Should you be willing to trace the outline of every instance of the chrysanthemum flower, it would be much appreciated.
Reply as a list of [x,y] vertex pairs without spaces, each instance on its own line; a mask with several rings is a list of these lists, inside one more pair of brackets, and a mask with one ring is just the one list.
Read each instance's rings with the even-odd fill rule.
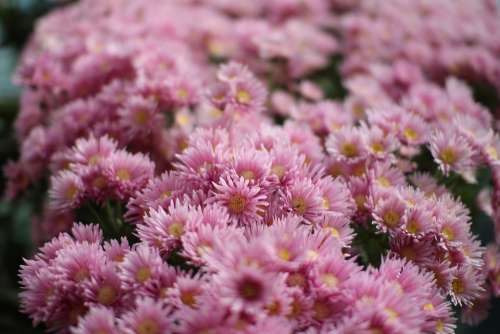
[[92,166],[97,164],[101,161],[109,157],[113,152],[117,150],[118,144],[112,139],[107,136],[96,138],[93,135],[88,138],[81,138],[76,141],[70,154],[68,158],[69,162],[83,165]]
[[118,198],[125,199],[130,197],[134,191],[141,188],[146,185],[149,179],[153,178],[154,172],[154,165],[149,158],[141,154],[131,154],[125,151],[117,151],[108,159],[104,168],[104,173],[112,186],[116,189],[116,195]]
[[339,254],[327,256],[326,258],[320,258],[314,265],[310,273],[310,279],[312,282],[312,286],[316,289],[330,293],[337,292],[341,290],[344,282],[357,273],[360,269],[354,262],[347,260]]
[[125,132],[125,135],[130,139],[145,138],[146,136],[159,129],[159,125],[163,124],[164,122],[163,116],[159,113],[156,101],[146,99],[138,96],[130,96],[125,102],[122,108],[118,110],[119,121]]
[[66,246],[58,252],[53,264],[60,280],[60,284],[70,287],[73,287],[90,280],[101,272],[106,266],[106,259],[104,253],[98,244],[94,244],[86,242],[82,242]]
[[286,191],[284,199],[285,204],[290,211],[291,212],[296,215],[302,217],[308,221],[314,223],[320,221],[323,205],[323,201],[320,190],[308,179],[304,178],[293,183]]
[[166,212],[161,206],[157,210],[151,209],[148,215],[144,216],[144,223],[137,225],[137,233],[139,237],[150,245],[158,248],[163,254],[168,254],[175,248],[180,245],[181,236],[190,228],[196,228],[201,222],[201,212],[195,208],[185,204],[181,204],[180,200],[171,204]]
[[116,317],[112,310],[108,308],[100,306],[97,306],[90,309],[86,315],[80,319],[77,326],[71,328],[71,333],[78,334],[92,334],[97,333],[116,334],[120,333],[117,327]]
[[334,132],[328,138],[325,145],[327,150],[332,156],[354,161],[364,158],[367,152],[363,138],[361,133],[358,128],[344,127],[338,131]]
[[284,279],[270,273],[265,272],[257,268],[249,267],[241,267],[236,271],[228,269],[228,270],[220,273],[214,278],[220,292],[219,297],[222,303],[230,307],[233,311],[237,312],[242,310],[249,311],[265,307],[271,300],[271,290],[279,288],[284,285]]
[[84,293],[89,302],[95,303],[103,306],[116,308],[123,307],[124,302],[125,302],[121,286],[121,281],[114,267],[107,267],[101,271],[101,272],[94,276],[92,280],[86,284]]
[[452,302],[456,305],[472,305],[473,301],[478,298],[481,293],[484,289],[481,285],[481,281],[480,277],[481,273],[476,272],[472,269],[467,267],[463,267],[457,269],[451,282],[451,288],[450,293]]
[[373,216],[378,224],[379,228],[383,231],[393,231],[399,229],[403,223],[403,219],[406,208],[406,206],[398,196],[394,195],[382,200],[377,203],[373,211]]
[[173,287],[166,292],[166,297],[170,305],[175,306],[179,308],[196,308],[201,305],[199,299],[204,292],[205,292],[207,283],[205,279],[200,275],[191,275],[189,272],[184,275],[178,275],[174,284]]
[[136,290],[151,284],[159,278],[160,273],[163,263],[158,251],[154,248],[147,247],[146,245],[141,244],[125,255],[119,267],[120,271],[119,275],[125,290],[128,291]]
[[459,173],[465,172],[472,167],[473,163],[471,159],[473,151],[466,139],[454,132],[449,133],[445,132],[436,132],[431,136],[430,145],[430,149],[435,160],[439,165],[440,169],[447,175],[451,170]]
[[170,311],[160,303],[148,298],[144,298],[137,301],[135,308],[122,316],[119,323],[120,330],[128,334],[159,334],[168,332],[172,327],[172,321],[169,316]]
[[213,184],[215,191],[214,195],[210,200],[211,202],[215,202],[226,208],[230,217],[230,221],[235,224],[248,224],[253,222],[257,222],[261,220],[261,215],[268,204],[266,200],[266,195],[262,194],[261,190],[258,186],[249,184],[249,181],[242,177],[236,178],[230,176],[226,178],[222,177],[218,182]]
[[51,178],[51,188],[49,191],[50,203],[51,207],[57,210],[69,210],[78,207],[81,203],[85,189],[81,178],[76,174],[70,171],[63,171]]

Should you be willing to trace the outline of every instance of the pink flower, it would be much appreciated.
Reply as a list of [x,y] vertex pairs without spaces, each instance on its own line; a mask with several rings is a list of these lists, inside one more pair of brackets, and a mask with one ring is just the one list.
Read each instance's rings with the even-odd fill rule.
[[373,216],[376,222],[378,227],[383,231],[394,231],[400,228],[403,223],[403,219],[406,208],[406,206],[398,196],[393,195],[388,198],[380,200],[376,205],[373,211]]
[[168,254],[180,245],[181,237],[190,229],[196,228],[201,222],[201,213],[197,209],[177,201],[172,203],[166,212],[161,206],[157,210],[151,209],[148,215],[144,216],[144,223],[137,225],[137,233],[140,238],[151,246],[158,248],[164,254]]
[[457,269],[451,282],[451,288],[450,293],[452,301],[455,305],[472,305],[473,301],[480,296],[481,292],[485,290],[481,285],[480,273],[476,272],[470,268],[466,267],[462,267]]
[[116,142],[112,139],[107,136],[96,138],[93,135],[88,138],[82,138],[78,139],[75,143],[68,159],[70,163],[75,163],[83,165],[91,166],[96,165],[101,162],[101,161],[110,157],[113,152],[117,150],[118,146]]
[[166,209],[173,200],[177,197],[177,193],[182,189],[182,185],[177,174],[166,172],[158,178],[152,179],[146,187],[129,200],[125,217],[129,221],[135,223],[143,222],[143,219],[148,209],[157,209],[160,207]]
[[214,278],[219,290],[219,297],[222,303],[230,307],[234,312],[243,311],[251,312],[263,307],[271,301],[271,291],[282,287],[284,283],[283,277],[279,278],[270,273],[267,273],[257,268],[249,267],[241,267],[235,271],[229,269],[220,273]]
[[211,201],[217,203],[226,208],[232,223],[239,224],[248,224],[260,221],[262,213],[267,205],[266,196],[262,194],[259,187],[255,185],[251,185],[248,180],[242,177],[237,178],[229,176],[225,178],[221,177],[219,181],[213,184],[215,191]]
[[136,190],[141,188],[146,185],[149,179],[153,178],[154,172],[154,164],[145,155],[139,154],[131,154],[125,151],[117,151],[107,160],[104,173],[112,186],[116,189],[116,195],[118,198],[125,199],[131,196]]
[[172,321],[169,316],[170,311],[160,303],[148,298],[144,298],[137,301],[135,308],[122,316],[119,323],[119,327],[125,334],[159,334],[168,332],[172,327]]
[[85,189],[81,179],[78,175],[70,171],[63,171],[51,178],[51,187],[49,191],[50,203],[51,207],[57,210],[61,210],[62,211],[77,208],[81,203]]
[[449,133],[445,132],[435,132],[432,136],[430,142],[430,149],[435,160],[439,165],[440,168],[446,176],[450,171],[461,173],[468,171],[472,167],[473,163],[471,159],[472,153],[472,149],[463,137],[454,132]]
[[111,309],[102,306],[98,306],[90,309],[90,311],[83,317],[79,321],[77,326],[71,328],[71,333],[76,334],[92,334],[97,333],[118,334],[119,332],[117,327],[115,315]]
[[136,96],[130,96],[125,102],[122,108],[118,110],[119,120],[120,124],[125,132],[125,135],[129,141],[138,139],[144,139],[154,131],[158,131],[159,127],[164,121],[163,115],[159,113],[157,103],[152,100],[148,100],[142,97]]
[[329,136],[325,145],[327,150],[332,156],[337,157],[351,161],[355,161],[364,158],[367,152],[361,132],[356,128],[345,127],[335,132],[334,132]]
[[323,200],[320,191],[309,179],[306,178],[296,181],[287,189],[284,195],[284,201],[287,208],[294,214],[303,218],[312,223],[316,223],[320,220],[323,207]]
[[144,289],[149,285],[153,284],[159,277],[163,263],[158,251],[154,248],[150,248],[143,244],[140,244],[125,255],[119,267],[120,271],[119,275],[122,282],[123,286],[126,291],[133,291],[139,289]]

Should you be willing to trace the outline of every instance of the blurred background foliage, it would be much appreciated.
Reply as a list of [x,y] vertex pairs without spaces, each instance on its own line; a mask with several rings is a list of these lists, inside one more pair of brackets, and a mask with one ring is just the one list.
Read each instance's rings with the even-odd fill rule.
[[[32,188],[23,198],[12,201],[0,200],[0,333],[43,333],[43,328],[33,328],[30,320],[19,312],[18,300],[17,295],[19,290],[17,272],[23,258],[31,256],[34,250],[31,231],[31,216],[40,202],[40,192]],[[0,166],[4,165],[8,160],[17,158],[18,151],[13,128],[13,124],[18,108],[19,87],[15,87],[11,82],[11,77],[18,58],[23,47],[30,35],[38,18],[57,6],[63,5],[70,1],[44,0],[0,0]],[[480,235],[483,242],[491,241],[492,233],[491,224],[488,217],[481,212],[476,206],[475,199],[480,187],[492,182],[488,172],[484,171],[479,174],[479,185],[467,185],[459,180],[453,180],[452,189],[470,207],[475,223],[473,227],[474,232]],[[465,326],[460,326],[456,333],[471,333],[494,334],[500,333],[500,300],[496,299],[492,306],[490,317],[478,327],[472,328]],[[477,96],[487,105],[491,104],[491,94],[483,94],[484,90],[479,88]],[[425,156],[425,152],[418,163],[422,166],[429,163],[429,156]],[[3,193],[5,182],[2,174],[0,180],[0,192]],[[498,103],[498,95],[494,99]],[[434,169],[435,165],[428,167]]]

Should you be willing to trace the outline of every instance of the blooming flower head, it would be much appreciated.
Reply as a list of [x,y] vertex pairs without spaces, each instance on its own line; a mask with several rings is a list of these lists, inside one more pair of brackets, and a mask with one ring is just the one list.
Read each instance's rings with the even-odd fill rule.
[[77,327],[76,326],[71,329],[71,333],[78,334],[89,334],[98,333],[117,334],[119,333],[115,319],[115,315],[111,309],[104,307],[93,307],[79,322]]
[[363,138],[360,131],[356,128],[345,127],[340,130],[333,133],[329,136],[327,140],[326,147],[329,153],[334,156],[353,161],[364,158],[366,153],[366,148],[364,144]]
[[125,255],[123,261],[120,265],[121,270],[120,273],[120,277],[126,290],[139,289],[151,284],[158,279],[163,262],[157,250],[153,248],[150,248],[145,245],[138,245],[137,247]]
[[320,192],[309,179],[303,179],[295,182],[286,192],[285,202],[290,211],[296,215],[302,217],[308,221],[313,222],[317,222],[320,218],[321,211],[323,207],[323,200]]
[[124,104],[123,108],[118,111],[120,118],[120,122],[126,134],[130,138],[143,138],[152,132],[157,130],[159,125],[163,123],[163,117],[158,111],[157,105],[154,101],[145,99],[146,98],[135,96],[131,96]]
[[241,267],[238,271],[234,272],[228,269],[227,272],[221,272],[216,279],[220,287],[220,297],[225,304],[229,306],[235,311],[242,310],[250,311],[254,308],[259,308],[263,307],[271,301],[271,293],[272,289],[280,288],[279,284],[283,284],[283,279],[262,271],[257,268],[247,267]]
[[156,210],[152,209],[144,218],[144,223],[138,225],[138,236],[152,246],[160,249],[162,253],[168,254],[179,245],[182,235],[190,228],[194,228],[200,224],[201,216],[199,211],[178,201],[172,203],[166,211],[161,207]]
[[118,198],[128,198],[136,190],[147,184],[148,180],[153,177],[154,169],[153,163],[145,156],[141,154],[131,154],[125,151],[118,151],[110,158],[105,168],[105,176],[109,179],[111,184],[116,188],[116,194]]
[[249,183],[249,181],[242,177],[232,177],[231,176],[224,178],[223,176],[218,183],[213,184],[216,191],[213,198],[213,201],[226,208],[232,223],[239,224],[248,224],[254,222],[259,221],[264,210],[267,205],[266,196],[261,193],[259,187]]
[[471,158],[472,150],[467,141],[459,135],[455,133],[435,132],[432,136],[430,142],[430,148],[434,158],[439,165],[440,169],[447,175],[450,171],[455,171],[460,173],[468,170],[472,166],[472,162]]
[[165,308],[162,304],[151,299],[146,298],[138,300],[135,309],[123,315],[120,321],[119,326],[124,333],[131,334],[158,334],[168,332],[172,325],[169,315],[169,310]]
[[51,179],[52,183],[50,193],[51,205],[54,209],[61,210],[66,210],[73,209],[79,206],[84,192],[84,186],[80,177],[76,174],[70,171],[63,171]]

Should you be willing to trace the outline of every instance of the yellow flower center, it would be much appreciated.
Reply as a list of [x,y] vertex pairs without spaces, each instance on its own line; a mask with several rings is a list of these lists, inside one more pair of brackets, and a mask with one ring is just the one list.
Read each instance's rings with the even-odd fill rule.
[[182,223],[178,222],[175,222],[168,226],[168,233],[176,238],[180,238],[183,235],[184,231],[184,227]]
[[206,244],[200,244],[202,245],[198,246],[196,250],[199,255],[201,255],[209,253],[212,249],[212,247],[210,245]]
[[238,194],[236,194],[231,197],[228,202],[228,207],[230,212],[234,214],[239,214],[243,212],[245,208],[246,204],[246,199],[242,196]]
[[193,307],[196,303],[196,293],[195,295],[194,291],[182,291],[180,295],[180,298],[183,303],[188,306]]
[[358,156],[359,153],[358,152],[357,146],[353,143],[351,143],[347,142],[342,145],[340,150],[341,154],[345,156],[345,157],[352,158]]
[[495,147],[491,145],[488,145],[485,149],[486,152],[490,159],[494,160],[498,160],[498,153]]
[[65,193],[65,197],[69,200],[74,200],[76,197],[78,193],[78,187],[74,184],[70,184],[66,190]]
[[124,181],[129,181],[131,177],[130,172],[126,169],[122,168],[117,170],[116,174],[119,180]]
[[452,289],[455,294],[462,294],[465,290],[465,288],[463,282],[459,279],[457,278],[452,281]]
[[181,100],[186,100],[188,98],[189,94],[188,90],[184,88],[179,88],[178,90],[177,88],[176,94],[177,98]]
[[249,92],[243,89],[239,89],[236,94],[236,99],[238,103],[244,104],[248,104],[251,100],[251,96]]
[[294,210],[297,214],[302,215],[306,212],[307,206],[305,200],[301,197],[294,197],[292,200],[292,206]]
[[138,110],[134,112],[133,118],[134,122],[139,125],[144,125],[148,122],[149,118],[149,113],[146,111],[148,110]]
[[99,289],[98,295],[97,299],[100,304],[107,305],[111,305],[116,299],[116,293],[115,289],[109,286],[103,286],[103,287]]
[[145,319],[137,325],[136,330],[138,334],[159,334],[160,330],[159,326],[154,320],[150,319]]
[[291,305],[291,310],[289,314],[288,315],[289,318],[297,318],[302,314],[303,310],[303,308],[299,300],[295,299],[294,299]]
[[94,155],[93,155],[89,158],[88,163],[90,165],[96,165],[100,160],[100,156],[96,154]]
[[281,305],[278,301],[274,301],[267,305],[266,307],[268,314],[272,316],[275,316],[281,313]]
[[96,188],[101,189],[105,187],[106,183],[106,179],[102,176],[98,176],[92,181],[92,185]]
[[81,268],[76,272],[74,276],[74,280],[77,282],[81,282],[86,279],[89,278],[89,270],[86,268]]
[[439,156],[442,162],[446,164],[451,165],[455,163],[458,159],[456,152],[453,148],[449,147],[447,147],[441,151]]
[[278,178],[282,178],[283,177],[285,173],[285,169],[284,166],[280,165],[273,165],[271,169],[272,173],[278,177]]
[[318,259],[319,255],[319,253],[313,250],[309,250],[306,252],[306,256],[307,260],[312,261],[316,261]]
[[342,175],[342,171],[340,166],[338,165],[334,165],[329,168],[329,174],[334,178],[339,176]]
[[149,267],[141,267],[136,273],[136,281],[140,283],[143,283],[148,280],[151,276],[151,271]]
[[403,133],[405,137],[408,141],[413,141],[417,139],[418,138],[418,134],[414,129],[410,128],[405,128],[403,132]]
[[339,231],[334,227],[328,226],[330,227],[326,227],[324,228],[330,232],[332,237],[337,238],[341,237],[340,236]]
[[426,311],[433,311],[434,309],[434,307],[432,303],[428,303],[424,304],[422,308]]
[[171,196],[172,194],[173,193],[169,190],[164,190],[166,191],[163,191],[161,195],[161,199],[165,199]]
[[380,153],[384,152],[384,146],[379,142],[374,142],[371,144],[371,148],[374,153]]
[[254,173],[252,172],[254,171],[249,170],[245,170],[241,172],[241,176],[245,179],[248,180],[253,180],[255,177]]
[[444,329],[444,321],[440,319],[439,318],[436,322],[436,330],[438,333],[443,331]]
[[291,259],[291,255],[287,248],[280,248],[277,253],[278,257],[284,261],[289,261]]
[[399,221],[400,219],[400,214],[393,210],[389,210],[384,214],[383,218],[384,224],[390,227],[395,227]]
[[330,209],[330,203],[328,199],[329,198],[323,197],[322,200],[322,204],[323,208],[327,210]]
[[447,240],[452,241],[455,239],[455,234],[452,228],[448,226],[446,226],[442,228],[441,232],[442,234]]
[[358,209],[361,210],[365,208],[366,199],[364,195],[356,195],[354,198],[356,204]]
[[391,183],[388,178],[384,177],[385,176],[381,176],[377,178],[377,181],[380,186],[385,187],[390,187],[391,185]]
[[96,334],[109,334],[109,332],[105,330],[101,329],[98,329],[98,330],[93,333]]
[[420,228],[416,220],[411,220],[407,223],[406,227],[407,231],[412,234],[415,234],[419,232]]
[[321,320],[325,319],[329,317],[331,313],[331,311],[327,304],[323,302],[319,301],[315,301],[315,302],[313,306],[314,316],[315,319]]
[[190,119],[188,115],[184,114],[177,114],[176,119],[177,124],[183,126],[185,126],[189,124],[190,123]]
[[384,310],[386,313],[389,319],[389,320],[393,320],[397,319],[399,315],[396,311],[391,308],[385,308]]
[[330,288],[336,287],[338,283],[338,279],[333,274],[329,273],[326,273],[321,276],[321,280],[323,284]]

